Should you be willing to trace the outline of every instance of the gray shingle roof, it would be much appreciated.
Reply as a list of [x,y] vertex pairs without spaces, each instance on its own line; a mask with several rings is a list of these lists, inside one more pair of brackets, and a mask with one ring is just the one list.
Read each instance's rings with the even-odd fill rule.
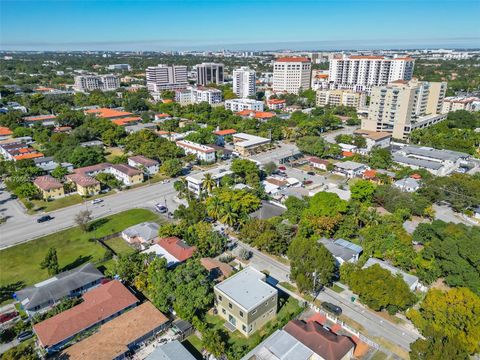
[[156,348],[154,352],[149,355],[145,360],[195,360],[195,357],[177,340],[172,341],[160,346]]
[[347,262],[356,256],[360,254],[363,250],[361,247],[345,240],[341,239],[334,241],[324,238],[318,241],[323,244],[331,254],[335,257],[340,258]]
[[145,222],[133,226],[123,230],[123,233],[129,237],[139,237],[146,241],[152,240],[158,236],[159,225],[155,223],[151,222]]
[[32,310],[37,306],[41,306],[54,303],[70,295],[73,291],[92,283],[97,282],[105,276],[91,263],[87,263],[75,269],[61,273],[47,280],[21,290],[15,293],[16,298],[22,303],[25,310]]
[[261,206],[259,209],[249,215],[251,218],[262,219],[269,219],[273,217],[282,215],[286,210],[286,209],[277,205],[271,203],[267,201],[262,201]]

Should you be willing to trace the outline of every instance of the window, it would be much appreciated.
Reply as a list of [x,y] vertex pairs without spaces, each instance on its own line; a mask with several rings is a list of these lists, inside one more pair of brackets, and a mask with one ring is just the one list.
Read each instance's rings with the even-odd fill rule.
[[226,311],[223,307],[222,309],[222,313],[225,314],[226,314]]
[[221,301],[222,301],[222,296],[220,295],[218,295],[218,300]]
[[244,315],[245,314],[241,311],[240,310],[239,314],[242,318]]
[[231,310],[233,307],[231,303],[228,304],[228,305]]
[[247,330],[247,329],[245,325],[242,325],[242,329],[245,333]]
[[256,309],[252,311],[252,315],[257,313],[257,309]]

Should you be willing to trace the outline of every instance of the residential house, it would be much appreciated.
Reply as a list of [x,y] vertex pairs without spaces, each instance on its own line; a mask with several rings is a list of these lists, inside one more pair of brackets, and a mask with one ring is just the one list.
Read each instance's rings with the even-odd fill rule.
[[365,269],[374,265],[377,265],[395,275],[399,274],[403,279],[410,289],[413,291],[418,289],[423,291],[425,289],[424,286],[419,283],[419,278],[416,276],[407,273],[391,265],[385,261],[379,259],[373,258],[369,258],[365,264],[361,269]]
[[57,199],[65,196],[63,185],[60,181],[53,177],[49,175],[43,175],[45,176],[40,176],[36,178],[32,183],[39,189],[42,194],[42,198],[47,201]]
[[104,277],[102,273],[91,263],[90,262],[71,270],[60,273],[49,279],[18,291],[14,295],[14,299],[19,301],[21,307],[30,317],[38,312],[42,312],[48,310],[62,300],[68,298],[78,297],[83,293],[99,285]]
[[59,351],[78,335],[87,331],[95,326],[100,325],[114,318],[128,310],[136,306],[139,300],[118,280],[113,280],[89,291],[83,294],[83,302],[59,314],[33,325],[33,330],[37,336],[39,345],[49,354]]
[[69,172],[73,171],[73,165],[70,163],[60,163],[60,164],[55,161],[53,157],[49,156],[51,157],[41,157],[33,159],[35,166],[39,168],[48,173],[50,173],[59,166],[63,167],[64,168]]
[[201,265],[209,272],[209,276],[212,280],[219,279],[223,280],[224,278],[228,278],[231,274],[233,272],[233,268],[229,264],[225,263],[213,258],[201,258],[200,261]]
[[258,210],[249,214],[250,218],[258,219],[262,220],[266,220],[276,216],[280,216],[281,215],[287,210],[285,206],[271,202],[263,200],[262,199],[261,206]]
[[345,176],[349,178],[357,177],[361,177],[365,170],[371,169],[368,166],[364,164],[351,161],[345,161],[343,162],[338,162],[334,164],[334,168],[333,172],[340,175]]
[[271,141],[270,139],[248,134],[244,133],[238,133],[234,134],[233,133],[234,150],[238,153],[243,156],[249,156],[256,153],[262,151],[265,147],[270,145]]
[[165,238],[158,238],[153,242],[155,243],[143,252],[148,253],[153,253],[160,257],[165,258],[167,262],[167,267],[171,267],[183,262],[187,260],[193,256],[197,248],[190,246],[182,240],[177,237],[167,237]]
[[286,100],[282,99],[278,99],[270,98],[272,99],[268,99],[267,102],[268,108],[272,109],[273,110],[281,110],[285,108],[286,106]]
[[13,132],[7,127],[0,126],[0,140],[4,140],[12,138],[13,134]]
[[252,110],[243,110],[236,113],[236,114],[244,118],[252,118],[260,120],[268,120],[276,116],[276,114],[271,112],[258,111]]
[[60,359],[79,360],[103,360],[122,359],[127,358],[130,353],[136,350],[156,335],[165,330],[169,323],[169,319],[157,309],[152,303],[147,301],[100,326],[100,328],[96,333],[77,343],[65,350],[60,357]]
[[80,143],[80,146],[83,147],[95,147],[97,146],[102,148],[104,147],[104,143],[102,141],[98,140],[90,140],[92,141],[88,141]]
[[127,134],[130,134],[138,132],[144,130],[148,130],[155,131],[157,128],[156,124],[152,123],[138,123],[140,124],[126,125],[124,128]]
[[125,118],[130,117],[134,114],[120,110],[105,108],[95,108],[93,109],[89,109],[84,111],[85,115],[92,115],[99,118],[102,118],[111,120]]
[[264,326],[269,321],[275,318],[277,310],[278,296],[278,291],[266,282],[266,275],[250,266],[214,286],[215,300],[215,307],[221,317],[227,321],[228,326],[239,331],[242,334],[248,337]]
[[330,239],[323,238],[319,240],[319,243],[323,244],[336,260],[337,266],[339,266],[346,262],[351,263],[356,263],[358,260],[360,255],[363,251],[363,248],[360,246],[343,239],[332,240]]
[[130,186],[142,183],[144,179],[143,172],[131,166],[124,164],[114,164],[110,166],[109,172],[119,180],[126,186]]
[[151,159],[148,158],[141,155],[136,155],[138,156],[133,156],[128,158],[128,165],[143,171],[150,175],[153,175],[159,172],[159,162],[155,160]]
[[75,174],[70,174],[66,175],[66,180],[71,183],[75,185],[77,193],[82,196],[90,196],[98,194],[101,190],[101,186],[99,181],[92,177],[87,175],[74,173]]
[[30,127],[34,126],[36,124],[40,124],[43,126],[52,126],[52,128],[55,124],[56,117],[57,116],[49,114],[51,115],[40,115],[23,117],[22,120],[23,124],[24,124]]
[[213,132],[214,135],[216,135],[216,144],[219,146],[224,146],[225,144],[225,137],[227,136],[231,136],[236,133],[236,130],[232,129],[225,129],[223,130],[218,130]]
[[393,186],[399,189],[404,192],[416,192],[420,187],[420,182],[412,178],[408,177],[408,178],[401,179],[393,183]]
[[124,240],[131,244],[137,245],[144,250],[146,244],[150,243],[158,236],[158,232],[160,227],[157,223],[149,222],[145,222],[132,226],[122,231],[121,235]]
[[195,360],[196,358],[183,346],[181,342],[177,340],[172,341],[168,342],[159,346],[155,348],[155,351],[146,357],[145,360]]
[[110,120],[113,121],[111,122],[119,126],[125,126],[123,127],[136,125],[142,121],[141,117],[133,116],[131,117],[127,117]]
[[315,168],[320,170],[327,171],[327,168],[330,163],[328,160],[321,159],[317,157],[309,157],[308,160],[310,165]]
[[267,194],[271,194],[273,195],[286,188],[290,186],[287,180],[283,178],[279,177],[270,176],[265,179],[262,183]]
[[186,154],[193,154],[199,160],[205,162],[215,162],[216,158],[215,153],[215,149],[211,147],[186,140],[181,140],[176,142],[176,145],[184,150]]
[[154,118],[156,122],[162,122],[166,120],[171,119],[171,116],[169,114],[165,113],[157,113],[159,114],[155,114]]
[[243,357],[241,360],[347,360],[352,359],[355,345],[353,341],[347,336],[337,334],[324,328],[321,324],[312,320],[305,321],[299,320],[292,320],[282,329],[277,330],[271,335]]
[[203,190],[204,192],[203,185],[204,179],[206,174],[210,174],[213,180],[216,182],[217,186],[220,184],[220,180],[225,176],[230,176],[233,172],[225,168],[217,168],[204,172],[186,176],[187,186],[188,190],[193,193],[198,197]]
[[378,132],[366,130],[359,130],[354,130],[354,135],[358,135],[363,137],[366,141],[366,152],[370,152],[374,147],[381,148],[389,148],[391,142],[392,134],[387,132]]

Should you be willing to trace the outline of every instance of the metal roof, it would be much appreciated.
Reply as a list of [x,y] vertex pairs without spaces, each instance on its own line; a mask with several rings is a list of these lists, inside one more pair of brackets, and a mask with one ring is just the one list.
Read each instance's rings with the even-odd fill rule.
[[417,166],[423,168],[435,170],[437,170],[443,167],[443,164],[438,162],[420,159],[408,157],[401,154],[397,152],[396,152],[392,154],[393,161],[404,164]]
[[352,248],[348,247],[349,246],[344,246],[326,238],[323,238],[319,240],[334,257],[338,258],[338,257],[342,259],[347,262],[351,260],[354,257],[361,253],[364,250],[359,246],[351,243],[343,239],[341,240],[352,245]]
[[248,311],[256,307],[257,305],[270,298],[277,293],[277,290],[265,282],[266,275],[254,268],[250,266],[214,286],[215,288],[244,309]]
[[407,273],[397,268],[382,260],[381,260],[374,258],[369,258],[365,264],[362,268],[364,269],[374,265],[377,264],[384,269],[387,270],[394,275],[399,274],[400,274],[405,282],[411,288],[419,281],[418,277],[415,276]]
[[471,155],[465,153],[454,151],[442,149],[441,150],[428,147],[414,146],[410,145],[406,146],[399,151],[404,153],[408,156],[409,155],[413,155],[431,158],[443,161],[450,161],[454,162],[461,158],[466,158]]
[[175,341],[168,342],[156,348],[155,351],[145,358],[145,360],[195,360],[195,357],[177,340],[173,340]]

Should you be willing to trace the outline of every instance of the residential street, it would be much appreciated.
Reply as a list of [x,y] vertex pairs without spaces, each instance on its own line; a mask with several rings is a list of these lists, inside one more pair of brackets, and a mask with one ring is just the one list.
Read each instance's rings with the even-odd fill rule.
[[[398,325],[386,320],[373,312],[358,302],[352,303],[348,297],[328,289],[321,291],[317,297],[318,300],[330,302],[341,307],[344,315],[358,323],[366,329],[369,334],[363,333],[367,336],[382,337],[399,346],[409,352],[411,342],[416,340],[419,336],[416,332],[406,326]],[[250,263],[260,270],[267,270],[271,276],[280,281],[288,281],[288,274],[291,272],[289,266],[284,264],[239,241],[239,245],[245,247],[253,253]]]

